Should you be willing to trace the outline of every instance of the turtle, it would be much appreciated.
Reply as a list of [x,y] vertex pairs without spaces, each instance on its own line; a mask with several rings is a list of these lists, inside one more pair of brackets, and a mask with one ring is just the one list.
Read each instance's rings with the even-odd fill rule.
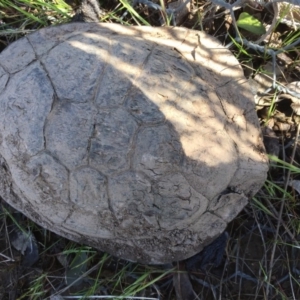
[[267,176],[268,162],[261,136],[260,127],[250,87],[236,58],[213,37],[203,32],[184,28],[135,26],[126,26],[115,24],[75,22],[42,29],[28,35],[9,45],[0,55],[0,197],[9,204],[43,227],[69,239],[109,253],[117,257],[145,264],[163,264],[192,257],[217,238],[262,186]]

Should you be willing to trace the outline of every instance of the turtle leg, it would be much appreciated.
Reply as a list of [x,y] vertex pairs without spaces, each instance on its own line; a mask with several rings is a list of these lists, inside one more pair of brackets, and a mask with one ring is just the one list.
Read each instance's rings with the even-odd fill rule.
[[222,260],[226,247],[228,239],[229,234],[225,231],[216,239],[210,244],[204,248],[201,252],[188,259],[185,261],[187,270],[200,269],[205,270],[207,265],[211,264],[217,267],[219,266]]
[[[99,18],[102,12],[99,5],[98,0],[80,0],[79,2],[80,4],[78,8],[77,7],[76,12],[72,19],[72,22],[99,22]],[[76,0],[68,0],[67,3],[71,5],[71,6],[76,5]]]

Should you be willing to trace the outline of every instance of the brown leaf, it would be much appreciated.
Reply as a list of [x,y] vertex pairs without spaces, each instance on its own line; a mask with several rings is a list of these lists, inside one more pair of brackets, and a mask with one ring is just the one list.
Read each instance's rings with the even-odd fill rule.
[[176,300],[200,300],[200,299],[194,291],[188,274],[186,270],[185,269],[185,264],[182,262],[177,262],[173,264],[177,269],[173,274],[173,284],[175,289],[176,295]]
[[291,107],[296,115],[300,116],[300,96],[299,98],[300,92],[300,81],[294,81],[296,82],[292,82],[285,86],[286,88],[295,93],[294,95],[288,94],[281,94],[278,98],[279,101],[286,99],[288,99],[292,101]]

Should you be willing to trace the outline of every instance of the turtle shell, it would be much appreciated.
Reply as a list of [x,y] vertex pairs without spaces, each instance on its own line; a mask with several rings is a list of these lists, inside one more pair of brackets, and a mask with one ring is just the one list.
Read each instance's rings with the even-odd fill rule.
[[160,264],[187,258],[198,252],[223,232],[228,222],[236,216],[265,181],[268,167],[252,94],[238,62],[217,40],[205,33],[182,28],[127,27],[115,24],[73,23],[40,30],[13,43],[0,54],[0,195],[8,203],[42,226],[72,240],[89,245],[122,258],[143,263]]

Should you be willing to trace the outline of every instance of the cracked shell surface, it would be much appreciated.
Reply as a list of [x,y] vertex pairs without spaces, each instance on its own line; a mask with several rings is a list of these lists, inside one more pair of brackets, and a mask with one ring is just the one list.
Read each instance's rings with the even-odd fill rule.
[[0,54],[0,194],[3,199],[39,224],[67,238],[90,245],[119,257],[143,263],[160,264],[187,258],[198,252],[223,232],[227,225],[241,210],[264,183],[268,167],[251,92],[241,68],[233,55],[216,40],[204,33],[182,28],[127,27],[115,24],[74,23],[40,30],[12,44]]

